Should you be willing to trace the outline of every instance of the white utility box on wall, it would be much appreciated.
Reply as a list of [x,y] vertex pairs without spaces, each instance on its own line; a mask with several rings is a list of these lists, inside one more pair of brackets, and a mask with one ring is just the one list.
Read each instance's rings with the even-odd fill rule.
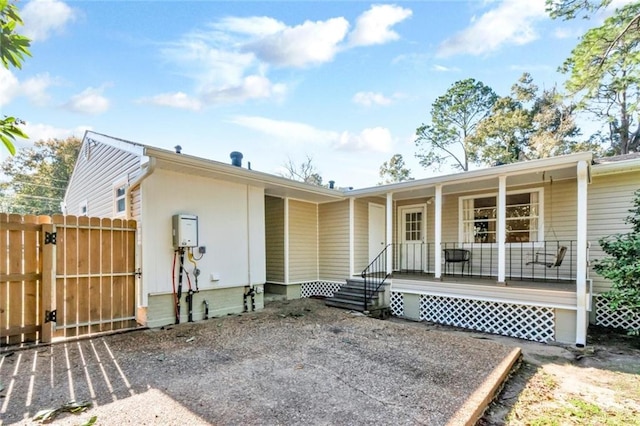
[[198,218],[196,215],[182,214],[172,216],[172,224],[173,246],[175,250],[187,247],[198,247]]

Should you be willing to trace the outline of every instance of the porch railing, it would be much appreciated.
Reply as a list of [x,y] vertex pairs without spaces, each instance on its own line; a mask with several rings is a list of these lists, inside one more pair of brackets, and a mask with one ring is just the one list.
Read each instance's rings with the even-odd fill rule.
[[368,266],[362,271],[361,276],[364,281],[364,310],[368,311],[369,302],[385,282],[389,275],[387,272],[387,257],[391,250],[392,244],[388,244]]
[[[505,274],[507,280],[560,281],[575,281],[577,256],[576,240],[552,240],[554,241],[507,243],[505,257]],[[442,256],[442,276],[461,276],[494,278],[498,277],[498,248],[496,244],[446,242],[441,244]],[[434,243],[394,243],[393,248],[393,266],[394,274],[410,273],[415,274],[433,274],[435,270],[435,258],[436,248]],[[461,260],[445,262],[444,250],[456,249],[468,251],[468,261]],[[560,251],[564,251],[562,262],[556,266],[553,261]],[[542,263],[552,263],[551,268]]]

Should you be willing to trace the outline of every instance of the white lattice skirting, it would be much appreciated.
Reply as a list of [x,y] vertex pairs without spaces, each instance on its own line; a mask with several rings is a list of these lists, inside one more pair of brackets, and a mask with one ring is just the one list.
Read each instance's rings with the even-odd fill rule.
[[595,298],[596,319],[595,323],[600,326],[616,328],[620,328],[626,330],[640,330],[640,314],[633,315],[630,311],[621,309],[616,311],[611,310],[606,300],[600,296],[596,296]]
[[403,293],[397,292],[391,292],[390,297],[390,307],[391,315],[399,317],[404,316],[404,298]]
[[317,281],[313,282],[301,283],[301,297],[306,298],[314,296],[319,296],[332,297],[334,293],[339,290],[344,283],[337,282],[321,281]]
[[420,319],[437,323],[456,326],[475,330],[541,342],[554,341],[555,319],[554,308],[496,302],[428,295],[422,295],[420,299]]

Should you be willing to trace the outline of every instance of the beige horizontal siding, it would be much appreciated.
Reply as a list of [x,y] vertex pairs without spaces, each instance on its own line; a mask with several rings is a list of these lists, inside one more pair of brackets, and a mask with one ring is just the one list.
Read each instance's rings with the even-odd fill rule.
[[284,282],[284,270],[285,266],[284,261],[284,199],[266,196],[265,201],[266,263],[266,278],[268,282]]
[[[628,232],[631,226],[623,222],[629,215],[629,209],[633,208],[634,191],[640,188],[640,171],[594,177],[588,189],[589,208],[588,213],[588,239],[592,244],[590,252],[592,261],[606,256],[599,245],[598,240],[609,235]],[[594,272],[592,266],[590,276],[594,281],[594,294],[610,290],[611,283]]]
[[293,200],[289,200],[289,206],[288,210],[289,214],[289,282],[297,282],[314,281],[318,279],[318,206],[313,203],[309,203]]
[[348,277],[350,271],[349,260],[349,201],[346,200],[338,202],[321,204],[318,206],[319,212],[319,279],[324,280],[338,280],[342,281]]

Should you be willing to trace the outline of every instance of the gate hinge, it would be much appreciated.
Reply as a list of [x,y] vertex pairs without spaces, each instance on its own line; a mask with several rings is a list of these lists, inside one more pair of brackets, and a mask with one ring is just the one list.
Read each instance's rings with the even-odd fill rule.
[[45,236],[44,241],[45,244],[51,244],[56,245],[57,232],[45,232]]
[[57,322],[57,310],[54,310],[50,311],[46,310],[45,313],[45,323],[52,322]]
[[140,278],[142,274],[141,269],[142,268],[137,268],[135,272],[134,271],[134,275],[138,278]]

